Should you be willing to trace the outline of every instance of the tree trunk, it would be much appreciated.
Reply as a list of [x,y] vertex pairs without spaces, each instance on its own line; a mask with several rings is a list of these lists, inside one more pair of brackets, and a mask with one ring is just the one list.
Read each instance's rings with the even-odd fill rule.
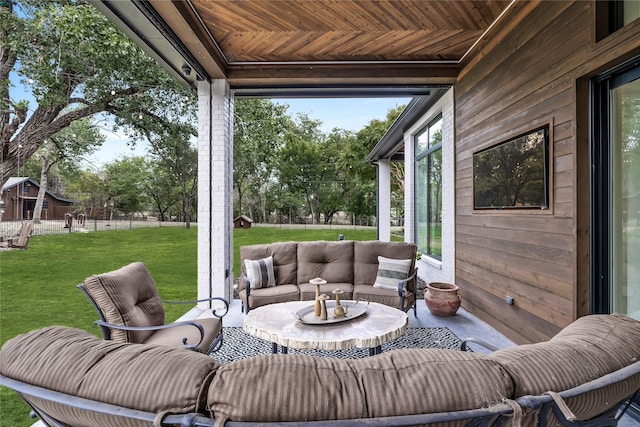
[[44,201],[48,186],[48,172],[53,164],[49,161],[48,153],[43,156],[43,163],[40,178],[40,185],[38,194],[33,214],[33,221],[35,224],[39,224],[41,220],[41,215],[43,207]]

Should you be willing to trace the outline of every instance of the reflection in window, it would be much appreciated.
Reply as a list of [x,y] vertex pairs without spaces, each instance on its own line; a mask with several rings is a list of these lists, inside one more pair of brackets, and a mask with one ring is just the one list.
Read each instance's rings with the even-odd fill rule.
[[415,136],[416,169],[416,243],[419,251],[428,256],[441,260],[442,254],[442,117],[440,114]]
[[473,157],[474,199],[474,209],[533,208],[548,208],[547,163],[548,128],[546,127],[482,151],[475,153]]

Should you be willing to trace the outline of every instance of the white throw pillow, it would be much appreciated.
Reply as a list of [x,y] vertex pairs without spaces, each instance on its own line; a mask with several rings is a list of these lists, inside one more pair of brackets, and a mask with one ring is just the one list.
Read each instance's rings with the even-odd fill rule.
[[250,288],[255,289],[276,286],[273,264],[273,257],[270,256],[266,258],[255,260],[244,260],[245,266],[245,271],[250,283]]
[[411,259],[392,259],[378,256],[378,268],[376,280],[373,287],[393,290],[397,290],[399,282],[407,278],[411,267],[412,261]]

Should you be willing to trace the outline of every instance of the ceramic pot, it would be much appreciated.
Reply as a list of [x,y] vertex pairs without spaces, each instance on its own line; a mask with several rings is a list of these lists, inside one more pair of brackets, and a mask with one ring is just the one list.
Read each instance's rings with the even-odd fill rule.
[[437,316],[451,316],[455,315],[459,308],[461,303],[461,297],[459,294],[459,288],[456,284],[437,282],[432,282],[427,284],[424,296],[425,302],[431,313]]

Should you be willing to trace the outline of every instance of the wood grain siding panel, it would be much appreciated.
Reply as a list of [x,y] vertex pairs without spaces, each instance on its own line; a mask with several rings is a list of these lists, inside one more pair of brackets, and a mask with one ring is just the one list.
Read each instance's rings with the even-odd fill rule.
[[463,296],[463,301],[466,301],[465,308],[479,318],[492,325],[501,325],[500,331],[511,340],[518,343],[525,343],[538,342],[546,340],[548,336],[553,336],[562,329],[555,325],[527,312],[516,305],[512,306],[508,305],[503,302],[499,309],[496,309],[495,301],[495,297],[481,288],[473,286],[467,281],[460,279],[459,285],[464,289]]
[[[520,310],[524,310],[538,317],[542,317],[554,324],[567,324],[571,323],[573,319],[572,312],[572,297],[564,299],[558,297],[554,291],[546,291],[539,288],[534,294],[530,291],[531,286],[523,282],[517,282],[509,278],[497,274],[487,275],[487,286],[482,287],[484,291],[497,297],[503,299],[508,295],[514,299],[514,303]],[[462,280],[471,281],[479,274],[477,267],[472,264],[466,263],[461,263],[459,275]]]
[[[582,40],[580,28],[585,26],[584,11],[576,10],[570,12],[570,18],[561,12],[565,9],[571,7],[571,2],[558,2],[562,4],[552,8],[547,8],[544,4],[545,11],[541,12],[540,8],[536,9],[536,23],[527,17],[517,28],[514,35],[501,42],[500,52],[494,52],[497,57],[481,65],[479,69],[474,69],[473,73],[475,78],[467,84],[472,88],[473,96],[488,100],[488,104],[493,105],[492,99],[499,95],[490,89],[493,85],[506,87],[504,104],[512,103],[512,98],[517,99],[519,92],[517,83],[530,85],[527,91],[532,92],[552,81],[547,72],[549,66],[558,69],[567,67],[566,61],[576,46],[571,44],[577,36]],[[563,43],[558,44],[556,38],[557,28],[563,28],[565,32]],[[467,101],[461,103],[460,107],[462,111],[475,107]],[[526,79],[517,78],[522,76],[522,64],[526,64],[527,68]],[[540,57],[540,51],[545,51],[545,57]],[[460,90],[467,90],[464,85]],[[589,6],[584,2],[583,8]]]
[[[576,204],[575,113],[576,109],[575,70],[589,60],[592,49],[592,2],[540,2],[527,5],[527,17],[522,13],[525,8],[516,9],[497,32],[508,31],[488,38],[475,57],[468,59],[456,84],[456,280],[463,290],[464,306],[517,342],[534,342],[547,339],[576,318]],[[501,211],[473,211],[472,157],[474,152],[535,128],[550,120],[552,124],[552,205],[548,211],[505,210]],[[515,306],[505,305],[504,298],[508,294],[516,300]]]

